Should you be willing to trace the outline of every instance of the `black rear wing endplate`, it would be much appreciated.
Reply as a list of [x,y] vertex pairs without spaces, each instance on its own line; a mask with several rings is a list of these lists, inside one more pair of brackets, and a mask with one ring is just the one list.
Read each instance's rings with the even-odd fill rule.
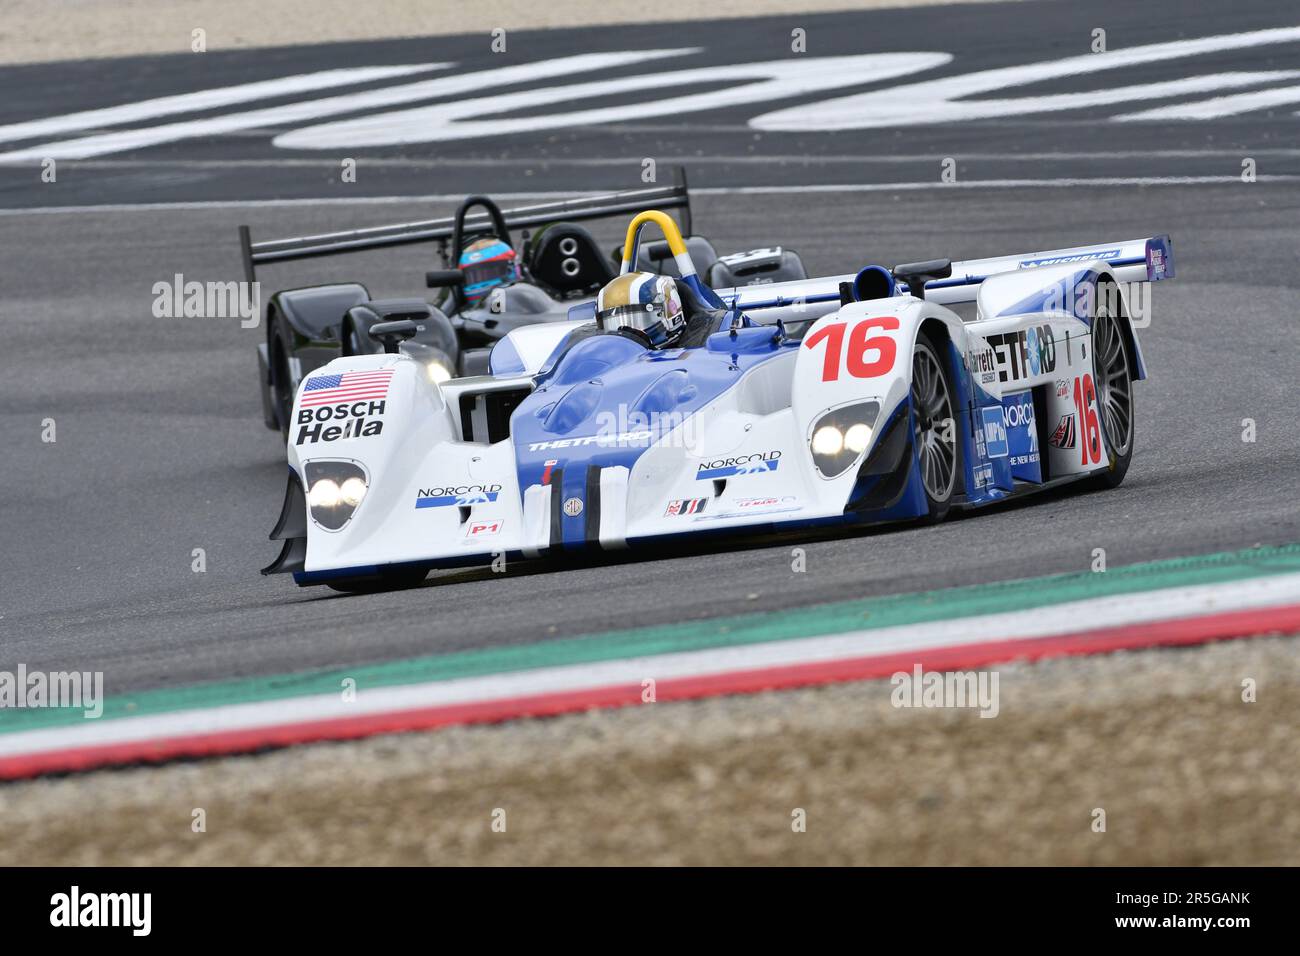
[[[308,236],[252,242],[249,226],[241,224],[239,231],[244,272],[247,282],[254,282],[257,265],[302,260],[361,251],[448,240],[454,233],[455,216]],[[656,186],[520,207],[503,212],[507,228],[527,228],[559,221],[579,221],[638,213],[647,209],[677,209],[683,235],[691,236],[691,210],[685,170],[674,166],[673,184]],[[466,217],[465,229],[474,230],[489,226],[491,222],[485,213]]]

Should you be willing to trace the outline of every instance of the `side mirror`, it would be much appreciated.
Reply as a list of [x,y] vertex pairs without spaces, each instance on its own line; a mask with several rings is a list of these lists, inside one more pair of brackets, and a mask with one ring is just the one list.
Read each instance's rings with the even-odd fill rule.
[[414,320],[405,319],[393,321],[378,323],[370,327],[369,335],[383,344],[385,353],[393,354],[398,353],[400,342],[413,338],[417,332],[417,324]]
[[434,288],[458,287],[464,285],[464,273],[458,269],[434,270],[426,273],[426,288]]
[[926,283],[933,280],[950,277],[952,273],[951,259],[938,259],[915,263],[901,264],[894,268],[893,275],[898,281],[906,285],[910,293],[917,298],[924,299]]

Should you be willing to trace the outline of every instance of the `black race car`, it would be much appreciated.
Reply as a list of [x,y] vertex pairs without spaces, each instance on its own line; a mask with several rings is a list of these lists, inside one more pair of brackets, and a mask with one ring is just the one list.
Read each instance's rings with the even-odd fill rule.
[[[340,355],[380,352],[384,346],[369,333],[376,323],[414,319],[417,333],[401,349],[425,362],[435,380],[488,373],[487,355],[495,342],[520,325],[567,319],[570,307],[594,296],[619,271],[620,247],[605,255],[581,221],[617,216],[622,218],[649,208],[676,209],[693,263],[713,289],[806,278],[802,262],[795,251],[776,247],[719,257],[709,240],[691,234],[690,198],[683,171],[676,169],[673,184],[502,210],[487,196],[469,196],[454,217],[253,243],[247,225],[239,228],[246,280],[253,283],[258,266],[419,243],[437,244],[442,268],[426,273],[426,285],[436,291],[431,300],[373,298],[366,285],[351,281],[275,292],[266,305],[266,341],[258,346],[259,381],[266,427],[285,431],[298,385],[307,374]],[[478,298],[465,293],[468,270],[460,267],[467,247],[489,235],[514,249],[512,230],[522,233],[515,278]],[[676,276],[676,265],[664,242],[644,244],[636,268]]]

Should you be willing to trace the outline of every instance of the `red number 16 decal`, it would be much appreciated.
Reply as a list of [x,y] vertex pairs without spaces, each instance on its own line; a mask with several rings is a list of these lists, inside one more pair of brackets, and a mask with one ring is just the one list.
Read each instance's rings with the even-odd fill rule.
[[1091,375],[1085,374],[1081,377],[1075,377],[1074,399],[1081,437],[1081,464],[1085,465],[1101,463],[1101,447],[1099,423],[1096,408],[1096,395],[1094,383]]
[[[846,366],[849,375],[856,378],[872,378],[886,374],[893,368],[897,353],[897,344],[892,338],[882,335],[867,337],[872,329],[898,330],[900,323],[897,317],[882,316],[864,319],[853,326],[845,356],[844,341],[847,325],[840,323],[824,325],[804,341],[804,346],[810,349],[825,341],[827,345],[823,368],[823,382],[839,380],[842,366]],[[880,354],[873,361],[867,361],[867,354],[874,350]]]

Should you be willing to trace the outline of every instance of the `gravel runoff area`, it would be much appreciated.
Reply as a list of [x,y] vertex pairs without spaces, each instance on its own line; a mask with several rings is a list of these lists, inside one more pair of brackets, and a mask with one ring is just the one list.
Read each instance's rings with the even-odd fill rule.
[[684,0],[660,0],[649,7],[638,0],[570,0],[556,4],[534,4],[508,0],[355,0],[153,0],[0,0],[0,65],[136,55],[190,52],[195,28],[205,30],[207,50],[269,47],[344,41],[489,32],[494,29],[521,30],[654,21],[679,21],[758,16],[787,13],[793,18],[815,12],[919,6],[992,0],[803,0],[793,12],[789,0],[714,0],[706,5]]
[[[1118,864],[1300,864],[1300,747],[1299,638],[1290,636],[1001,666],[998,716],[984,719],[974,710],[893,708],[890,681],[875,681],[436,731],[152,768],[111,771],[0,786],[0,864]],[[192,832],[195,808],[206,813],[206,832]],[[1256,701],[1243,702],[1243,681],[1254,681]],[[795,832],[796,810],[804,811],[806,830]],[[1105,832],[1094,830],[1098,810],[1105,810]]]

